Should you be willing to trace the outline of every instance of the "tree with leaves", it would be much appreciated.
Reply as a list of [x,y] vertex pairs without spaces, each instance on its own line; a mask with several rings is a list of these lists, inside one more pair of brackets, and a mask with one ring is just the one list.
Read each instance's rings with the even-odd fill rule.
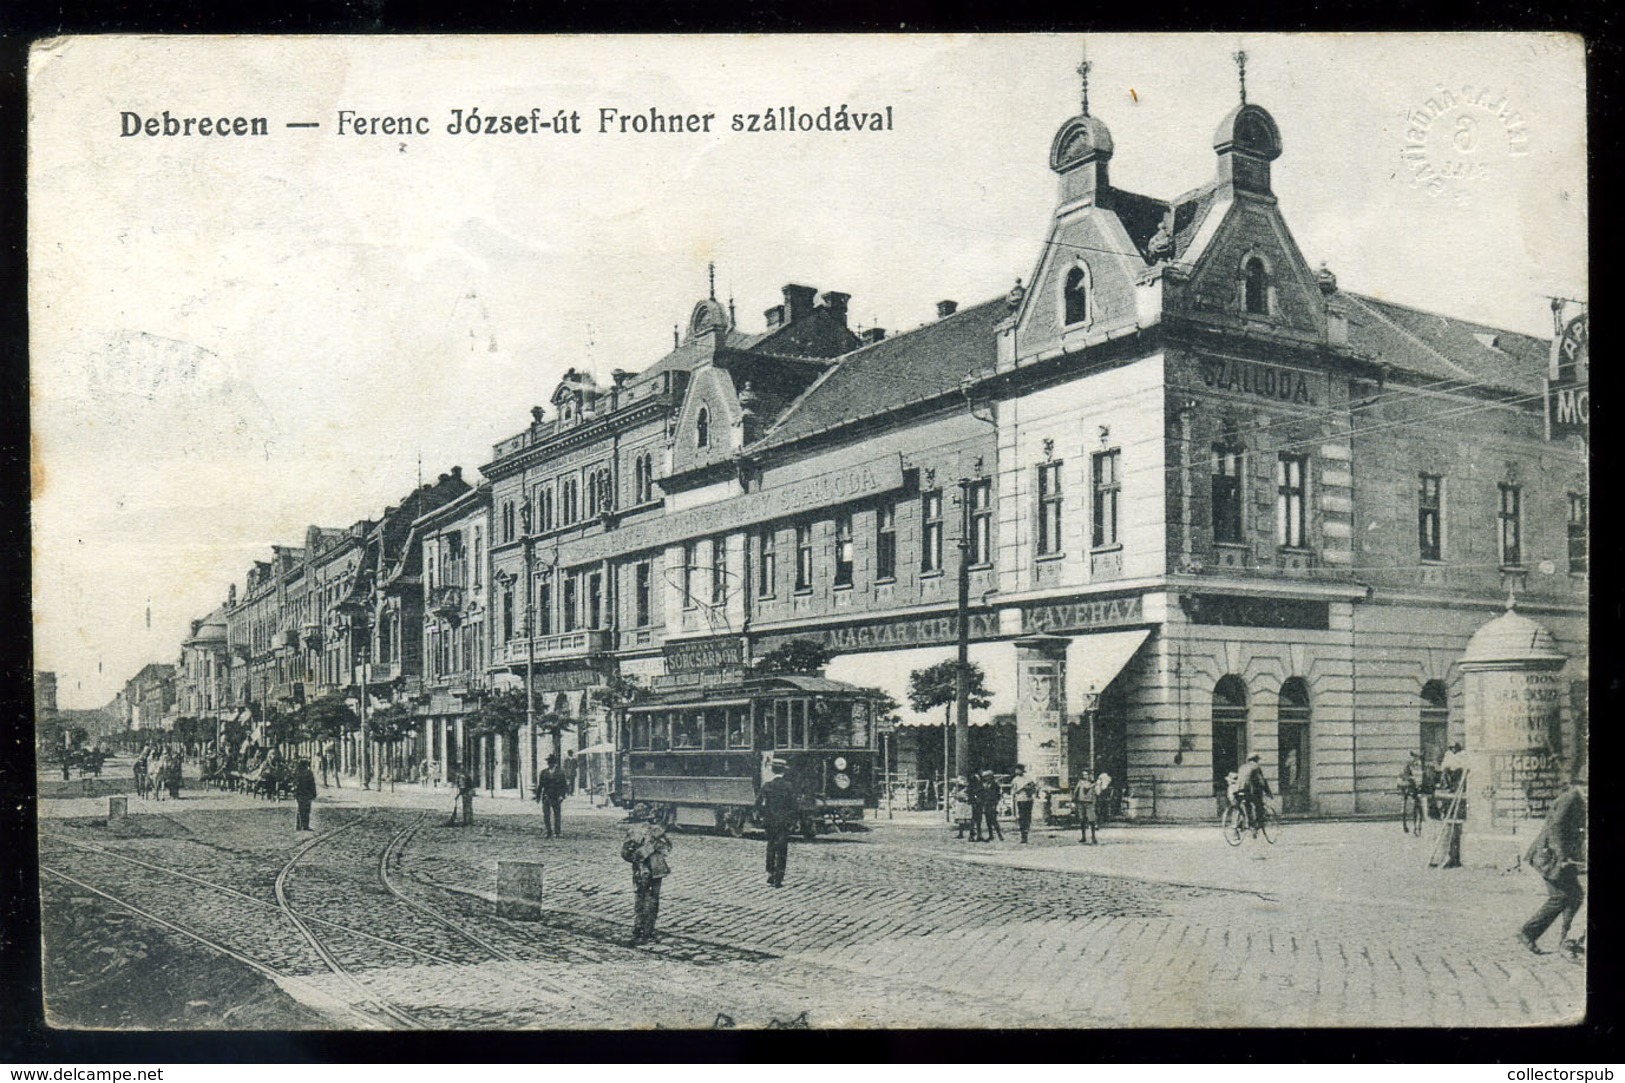
[[[958,668],[957,660],[949,659],[910,673],[908,699],[912,709],[924,714],[938,706],[945,707],[945,726],[953,726],[953,710],[957,695],[956,679]],[[984,709],[991,705],[991,692],[986,688],[984,672],[976,663],[967,663],[966,680],[968,706],[973,709]]]
[[337,741],[347,734],[359,729],[359,717],[342,694],[334,692],[323,696],[308,703],[302,710],[305,731],[316,739]]
[[753,671],[759,675],[818,675],[828,664],[833,654],[819,642],[805,639],[793,639],[765,653],[754,662]]

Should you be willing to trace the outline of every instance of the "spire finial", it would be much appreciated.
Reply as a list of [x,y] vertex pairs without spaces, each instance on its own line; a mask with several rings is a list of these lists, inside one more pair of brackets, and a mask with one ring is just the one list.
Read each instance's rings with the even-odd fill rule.
[[709,289],[709,297],[712,301],[716,299],[715,284],[715,263],[711,261],[708,265]]
[[1247,55],[1245,51],[1239,49],[1232,55],[1238,69],[1240,100],[1243,105],[1247,104],[1246,81],[1246,67]]
[[1090,115],[1089,102],[1089,76],[1092,64],[1087,58],[1086,49],[1076,70],[1080,78],[1081,115],[1086,117]]

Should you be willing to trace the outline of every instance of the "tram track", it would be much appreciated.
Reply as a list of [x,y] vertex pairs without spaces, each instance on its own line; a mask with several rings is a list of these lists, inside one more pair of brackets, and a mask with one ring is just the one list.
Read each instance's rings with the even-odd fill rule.
[[[108,848],[68,838],[48,832],[41,832],[42,839],[154,872],[221,893],[259,908],[280,913],[281,909],[276,902],[260,898],[236,888],[194,875],[184,871],[124,854]],[[307,920],[338,932],[362,938],[392,948],[404,948],[431,963],[452,964],[456,961],[412,945],[407,945],[328,918],[305,914]]]

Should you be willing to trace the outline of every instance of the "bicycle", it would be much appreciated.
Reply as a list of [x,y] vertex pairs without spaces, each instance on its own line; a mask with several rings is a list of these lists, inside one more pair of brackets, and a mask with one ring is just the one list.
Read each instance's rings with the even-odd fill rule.
[[1425,795],[1418,789],[1399,789],[1402,804],[1401,817],[1402,831],[1420,838],[1428,818]]
[[1261,802],[1259,806],[1261,813],[1258,823],[1252,823],[1245,804],[1238,801],[1231,804],[1223,814],[1221,826],[1226,842],[1233,847],[1240,845],[1247,832],[1251,831],[1254,837],[1262,835],[1266,842],[1273,845],[1279,836],[1281,822],[1277,814],[1271,810],[1267,803]]

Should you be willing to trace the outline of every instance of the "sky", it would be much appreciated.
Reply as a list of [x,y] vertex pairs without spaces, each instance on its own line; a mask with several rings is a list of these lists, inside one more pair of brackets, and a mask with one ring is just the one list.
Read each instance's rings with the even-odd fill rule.
[[[1112,130],[1114,185],[1168,200],[1214,175],[1213,131],[1239,98],[1233,52],[1247,51],[1247,99],[1270,110],[1283,134],[1273,187],[1310,265],[1327,262],[1343,288],[1526,333],[1550,335],[1549,295],[1586,298],[1585,76],[1579,39],[1548,35],[1215,35],[893,36],[863,37],[68,38],[37,46],[30,69],[29,178],[35,668],[57,671],[62,707],[101,706],[146,662],[176,660],[190,620],[206,615],[274,544],[300,545],[308,525],[343,526],[368,517],[457,464],[472,481],[496,442],[523,429],[567,368],[640,370],[658,360],[707,288],[707,265],[749,332],[790,282],[850,293],[853,323],[903,331],[933,319],[937,300],[977,303],[1031,275],[1057,198],[1047,153],[1057,126],[1079,110],[1078,59],[1089,56],[1091,112]],[[816,113],[824,108],[891,112],[891,130],[794,134],[732,131],[732,117],[792,106]],[[124,114],[159,118],[266,116],[267,137],[126,137]],[[448,134],[454,110],[502,116],[579,112],[580,134]],[[716,114],[708,132],[640,135],[598,131],[602,111]],[[339,114],[427,117],[429,135],[339,134]]]

